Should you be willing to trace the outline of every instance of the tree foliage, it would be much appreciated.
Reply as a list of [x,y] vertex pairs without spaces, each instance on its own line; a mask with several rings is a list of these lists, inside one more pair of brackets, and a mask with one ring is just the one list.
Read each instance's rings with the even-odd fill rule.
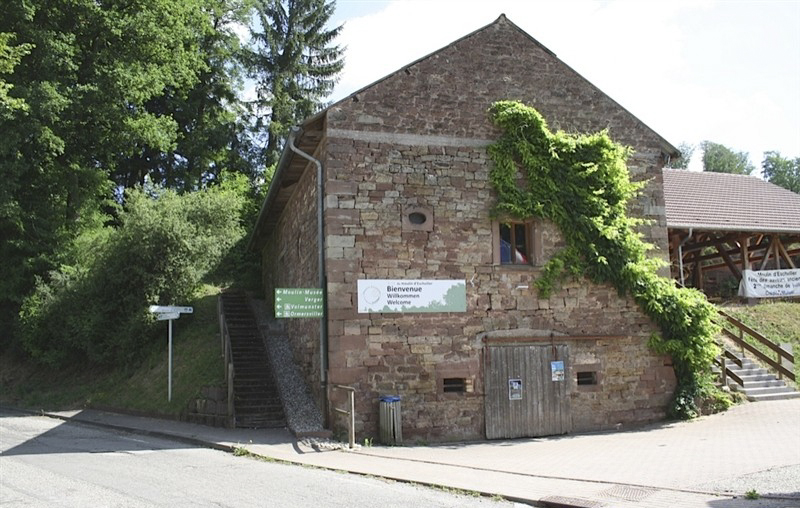
[[525,218],[544,217],[559,226],[567,246],[548,263],[536,283],[540,296],[546,297],[564,276],[584,276],[596,283],[613,285],[621,294],[630,294],[641,308],[659,327],[661,333],[651,339],[651,347],[672,357],[678,384],[672,408],[675,415],[689,417],[696,415],[695,396],[711,390],[708,376],[712,362],[718,351],[714,339],[718,329],[713,320],[717,311],[698,290],[677,288],[673,281],[657,274],[659,261],[647,257],[648,246],[634,228],[643,221],[627,216],[627,205],[641,186],[630,181],[626,163],[629,150],[613,141],[605,131],[593,134],[579,135],[550,131],[544,119],[535,109],[513,101],[499,101],[490,108],[493,122],[503,130],[503,136],[488,149],[494,164],[489,177],[498,197],[493,212],[497,217]]
[[196,70],[198,79],[189,87],[168,87],[160,94],[147,101],[145,106],[148,111],[161,117],[171,118],[175,123],[174,141],[167,148],[144,144],[136,147],[132,154],[119,161],[119,168],[112,174],[116,184],[122,188],[130,188],[144,183],[145,178],[168,187],[188,191],[200,188],[216,181],[222,170],[240,172],[249,176],[254,181],[256,177],[244,110],[237,93],[243,82],[243,74],[239,60],[240,44],[234,29],[246,21],[249,11],[249,3],[244,0],[201,0],[198,5],[206,19],[191,36],[202,64]]
[[333,89],[343,65],[343,48],[333,43],[341,30],[341,26],[331,29],[325,27],[334,11],[335,2],[326,0],[255,0],[255,17],[257,22],[250,26],[252,45],[245,53],[244,57],[249,73],[256,81],[256,99],[253,104],[255,133],[262,134],[260,154],[260,162],[267,168],[277,163],[282,140],[287,134],[290,127],[311,116]]
[[248,138],[236,96],[238,39],[233,32],[234,25],[247,11],[237,0],[135,0],[123,3],[88,0],[56,0],[48,2],[8,2],[0,19],[0,82],[5,105],[15,105],[12,115],[4,105],[0,118],[0,226],[2,267],[0,271],[0,317],[6,330],[23,297],[32,290],[35,276],[42,276],[70,261],[71,244],[85,232],[102,227],[105,221],[113,220],[114,198],[121,202],[125,189],[142,184],[146,178],[182,190],[198,189],[217,180],[223,168],[250,174]]
[[686,142],[681,142],[677,148],[680,153],[680,157],[670,159],[670,160],[665,167],[675,169],[688,169],[689,164],[695,150],[695,146]]
[[778,151],[769,151],[764,154],[764,159],[762,163],[762,170],[764,178],[768,181],[796,193],[800,193],[800,156],[793,159],[783,157]]
[[14,86],[7,82],[3,75],[11,74],[23,56],[29,52],[31,47],[29,44],[17,45],[11,45],[15,37],[13,33],[0,33],[0,118],[9,118],[15,111],[24,110],[25,104],[23,100],[9,96],[9,93]]
[[750,162],[748,152],[737,152],[723,145],[709,141],[705,141],[700,144],[703,151],[702,159],[704,171],[725,173],[746,175],[750,175],[755,169],[754,165]]
[[122,364],[136,358],[144,342],[152,339],[152,317],[146,311],[150,304],[172,305],[185,303],[197,288],[203,276],[213,269],[245,233],[240,218],[245,199],[241,183],[234,182],[179,196],[175,191],[158,188],[130,190],[118,227],[92,231],[89,237],[77,241],[76,264],[63,266],[38,282],[35,290],[24,302],[21,313],[22,346],[36,359],[48,365],[57,366],[76,361],[100,365]]
[[[24,301],[26,343],[33,354],[43,354],[42,344],[55,347],[53,355],[58,355],[58,329],[73,335],[63,337],[66,351],[83,351],[99,362],[111,357],[109,351],[91,351],[86,340],[97,337],[92,326],[78,324],[49,309],[73,309],[74,298],[94,299],[107,264],[125,270],[104,256],[106,263],[88,263],[95,256],[105,255],[122,240],[117,227],[130,231],[137,210],[146,208],[138,192],[127,192],[146,183],[201,196],[235,172],[250,177],[250,196],[258,196],[257,184],[269,176],[253,143],[267,130],[272,151],[288,126],[311,113],[330,90],[341,67],[342,49],[331,44],[339,31],[324,28],[333,11],[333,2],[305,0],[130,0],[125,2],[86,0],[14,1],[4,3],[0,26],[0,235],[0,328],[8,338]],[[255,123],[240,95],[245,76],[243,62],[257,79],[264,117]],[[250,255],[241,243],[227,254],[230,269],[215,270],[216,277],[231,280],[253,268]],[[120,280],[132,285],[137,303],[144,299],[136,284],[151,283],[146,269],[128,271]],[[253,30],[256,44],[249,52],[242,49],[237,31],[260,20],[267,23]],[[98,308],[117,316],[109,293]],[[108,327],[91,315],[90,324],[117,330],[116,325]],[[111,281],[107,286],[125,294],[124,286]],[[190,283],[190,279],[171,278],[177,284]],[[156,289],[147,296],[168,297]],[[130,329],[139,329],[134,315]],[[42,338],[30,334],[35,328]]]

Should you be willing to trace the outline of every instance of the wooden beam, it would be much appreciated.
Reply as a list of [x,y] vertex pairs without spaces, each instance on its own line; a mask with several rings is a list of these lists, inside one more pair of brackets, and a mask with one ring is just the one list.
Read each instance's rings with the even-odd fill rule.
[[[700,260],[702,261],[716,259],[722,257],[718,254],[705,254],[707,255],[697,256],[691,259],[694,260]],[[740,249],[733,248],[726,251],[729,256],[737,256],[737,260],[741,261],[740,256]],[[762,259],[762,257],[756,254],[755,250],[751,250],[750,253],[750,260],[758,259]],[[757,250],[761,250],[762,246],[756,249]]]
[[770,242],[769,247],[768,247],[763,260],[760,266],[759,270],[764,270],[766,266],[768,263],[770,255],[772,251],[772,249],[773,243],[771,239]]
[[726,250],[723,245],[717,243],[716,248],[723,260],[730,270],[736,277],[737,279],[741,280],[742,276],[742,271],[736,266]]
[[795,269],[797,268],[786,249],[782,242],[778,239],[777,247],[779,250],[780,254],[786,261],[790,268]]
[[696,238],[701,238],[708,237],[708,240],[700,240],[687,243],[683,248],[684,253],[685,253],[702,249],[706,247],[714,246],[716,243],[721,242],[732,241],[736,239],[736,234],[728,234],[718,237],[712,237],[707,234],[699,234]]
[[[717,264],[703,266],[706,271],[708,271],[723,268],[728,266],[724,263],[715,263]],[[794,249],[787,252],[791,256],[800,255],[800,249]],[[750,261],[756,263],[764,258],[761,256],[752,256]]]

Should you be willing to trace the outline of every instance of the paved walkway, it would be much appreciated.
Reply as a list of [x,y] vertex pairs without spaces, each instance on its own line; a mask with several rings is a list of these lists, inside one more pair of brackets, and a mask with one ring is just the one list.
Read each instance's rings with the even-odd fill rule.
[[[430,446],[360,447],[350,452],[312,440],[297,440],[286,430],[220,429],[185,423],[90,410],[50,413],[46,416],[165,437],[230,451],[239,446],[258,455],[286,461],[425,484],[477,491],[539,506],[559,506],[663,508],[697,507],[800,508],[800,399],[745,404],[723,413],[688,422],[663,424],[626,432],[586,434],[552,438],[478,442]],[[743,499],[746,492],[755,489],[762,497],[758,500]]]

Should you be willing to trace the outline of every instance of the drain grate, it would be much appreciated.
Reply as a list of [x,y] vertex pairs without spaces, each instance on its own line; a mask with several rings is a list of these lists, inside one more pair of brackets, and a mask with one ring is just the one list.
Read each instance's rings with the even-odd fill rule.
[[655,489],[619,485],[600,493],[606,497],[612,497],[629,501],[640,501],[653,494],[658,491]]
[[548,496],[538,500],[537,504],[548,508],[602,508],[604,504],[596,501],[560,496]]

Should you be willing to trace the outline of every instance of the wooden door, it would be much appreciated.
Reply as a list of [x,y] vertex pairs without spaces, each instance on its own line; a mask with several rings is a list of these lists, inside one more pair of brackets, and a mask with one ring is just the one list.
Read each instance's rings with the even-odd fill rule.
[[569,376],[568,345],[511,344],[487,346],[484,351],[486,438],[490,439],[545,436],[568,433],[572,427],[567,387]]

